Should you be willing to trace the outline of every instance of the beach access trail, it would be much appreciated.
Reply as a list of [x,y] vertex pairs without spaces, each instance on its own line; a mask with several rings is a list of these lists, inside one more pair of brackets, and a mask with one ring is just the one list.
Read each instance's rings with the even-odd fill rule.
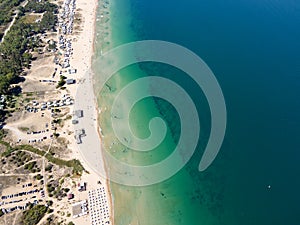
[[[19,11],[17,10],[16,9],[16,14],[14,15],[12,20],[10,24],[4,32],[4,34],[0,43],[1,43],[3,42],[5,37],[11,28],[14,24],[18,15],[19,15]],[[25,7],[27,5],[28,1],[29,0],[27,0],[22,4],[20,5],[23,7]]]

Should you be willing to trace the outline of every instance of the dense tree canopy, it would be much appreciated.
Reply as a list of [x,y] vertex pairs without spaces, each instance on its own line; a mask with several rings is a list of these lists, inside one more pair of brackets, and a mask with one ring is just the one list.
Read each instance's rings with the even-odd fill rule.
[[11,21],[12,20],[12,16],[14,12],[13,12],[16,6],[17,6],[24,0],[0,0],[0,25],[2,25]]
[[57,13],[58,11],[57,5],[54,4],[49,2],[50,1],[43,0],[39,2],[38,0],[29,0],[28,4],[26,5],[25,10],[27,12],[34,12],[39,13],[50,12]]
[[23,213],[22,222],[22,224],[27,225],[34,225],[38,224],[39,221],[43,218],[47,211],[47,207],[43,205],[36,205],[31,208]]
[[28,66],[30,62],[28,60],[32,58],[30,53],[24,53],[29,50],[29,43],[33,41],[30,37],[31,33],[31,26],[27,24],[17,23],[9,32],[5,38],[5,40],[0,46],[0,93],[4,93],[8,90],[9,85],[22,71],[23,66]]
[[42,19],[40,23],[40,31],[49,30],[55,30],[55,28],[57,21],[57,16],[54,14],[50,12],[45,12]]
[[[29,67],[32,59],[31,53],[35,48],[39,46],[40,41],[36,34],[51,30],[55,30],[55,28],[57,21],[57,16],[54,14],[57,10],[57,6],[46,1],[41,1],[40,3],[34,0],[30,0],[28,4],[25,8],[19,7],[19,10],[23,11],[23,16],[26,9],[30,11],[34,9],[37,9],[44,13],[42,19],[39,23],[34,23],[30,24],[26,23],[22,20],[22,16],[18,19],[10,30],[5,37],[4,41],[0,45],[0,94],[6,93],[10,85],[19,75],[25,67]],[[16,2],[17,0],[11,1]],[[27,7],[29,4],[29,9]]]

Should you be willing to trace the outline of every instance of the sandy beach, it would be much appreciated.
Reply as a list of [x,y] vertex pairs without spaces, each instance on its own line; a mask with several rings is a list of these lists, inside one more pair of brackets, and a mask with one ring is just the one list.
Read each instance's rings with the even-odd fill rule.
[[[97,102],[94,96],[93,85],[93,80],[91,68],[92,60],[94,49],[95,27],[97,6],[98,0],[92,0],[88,1],[84,0],[77,0],[77,7],[80,11],[82,18],[81,30],[78,36],[75,36],[76,40],[73,45],[74,54],[69,63],[77,70],[77,73],[73,75],[75,80],[81,80],[78,84],[71,87],[70,88],[71,95],[75,97],[75,101],[74,110],[83,110],[84,115],[74,127],[75,130],[84,128],[86,136],[82,138],[82,143],[77,145],[74,138],[72,138],[70,146],[74,153],[74,158],[78,158],[89,173],[90,174],[85,173],[80,179],[88,183],[88,189],[95,189],[98,184],[96,181],[100,181],[105,188],[105,190],[109,199],[108,203],[110,214],[113,215],[112,203],[109,185],[109,181],[102,176],[99,176],[99,171],[103,171],[104,165],[101,150],[101,142],[98,130],[98,124],[97,120],[98,114],[97,107]],[[84,219],[80,219],[73,221],[77,224],[86,224],[86,218]],[[111,219],[109,224],[113,224],[113,220]]]

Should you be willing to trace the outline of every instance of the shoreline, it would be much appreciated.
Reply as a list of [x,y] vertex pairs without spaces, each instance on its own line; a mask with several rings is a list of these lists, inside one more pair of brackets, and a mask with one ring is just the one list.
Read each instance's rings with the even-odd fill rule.
[[[114,215],[112,196],[110,188],[109,180],[100,176],[98,170],[93,167],[100,162],[104,162],[103,158],[98,161],[96,160],[94,165],[92,165],[86,156],[86,149],[92,151],[93,148],[101,148],[101,141],[100,129],[98,121],[98,105],[93,86],[94,75],[91,67],[93,62],[93,58],[96,50],[95,46],[96,40],[96,23],[99,3],[98,0],[93,0],[89,2],[82,0],[77,0],[77,9],[80,9],[80,15],[85,19],[81,22],[80,29],[81,27],[80,34],[76,37],[77,41],[74,44],[74,54],[71,61],[78,71],[80,75],[79,79],[83,79],[82,83],[78,85],[71,91],[75,98],[74,110],[82,108],[85,114],[78,126],[74,126],[75,130],[84,128],[88,137],[83,137],[82,142],[79,147],[75,142],[75,139],[72,139],[72,148],[77,152],[73,154],[83,163],[84,168],[90,172],[90,174],[83,174],[82,179],[83,180],[87,179],[92,181],[99,180],[105,188],[108,198],[108,203],[110,214],[110,220],[111,224],[114,224],[113,214]],[[85,221],[78,219],[75,224],[86,224],[86,217]],[[97,154],[96,159],[99,158],[99,154]],[[84,95],[78,95],[79,92]],[[90,151],[90,155],[94,155]]]
[[[90,60],[92,75],[91,73],[92,81],[92,89],[93,93],[96,118],[95,124],[97,129],[97,134],[102,146],[101,129],[99,119],[100,112],[100,108],[99,104],[97,100],[97,96],[95,92],[95,72],[93,68],[92,69],[94,57],[96,56],[96,46],[97,40],[96,42],[97,34],[97,17],[99,13],[98,9],[99,5],[99,0],[94,0],[96,4],[95,11],[94,10],[93,28],[93,32],[92,51],[91,60]],[[114,225],[114,213],[113,196],[111,188],[110,182],[107,178],[105,183],[108,196],[110,212],[110,221],[112,225]],[[108,173],[108,168],[105,161],[103,155],[102,159],[104,164],[104,169],[107,176]],[[103,151],[102,147],[100,151]]]

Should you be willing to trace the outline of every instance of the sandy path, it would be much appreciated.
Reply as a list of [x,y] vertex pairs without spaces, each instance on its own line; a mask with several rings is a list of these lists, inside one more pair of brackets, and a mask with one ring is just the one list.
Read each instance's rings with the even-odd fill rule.
[[47,182],[45,171],[45,164],[46,156],[49,152],[53,143],[53,139],[52,139],[47,151],[43,156],[42,165],[42,169],[44,184],[44,188],[45,196],[44,200],[46,201],[49,200],[45,198],[48,198]]

